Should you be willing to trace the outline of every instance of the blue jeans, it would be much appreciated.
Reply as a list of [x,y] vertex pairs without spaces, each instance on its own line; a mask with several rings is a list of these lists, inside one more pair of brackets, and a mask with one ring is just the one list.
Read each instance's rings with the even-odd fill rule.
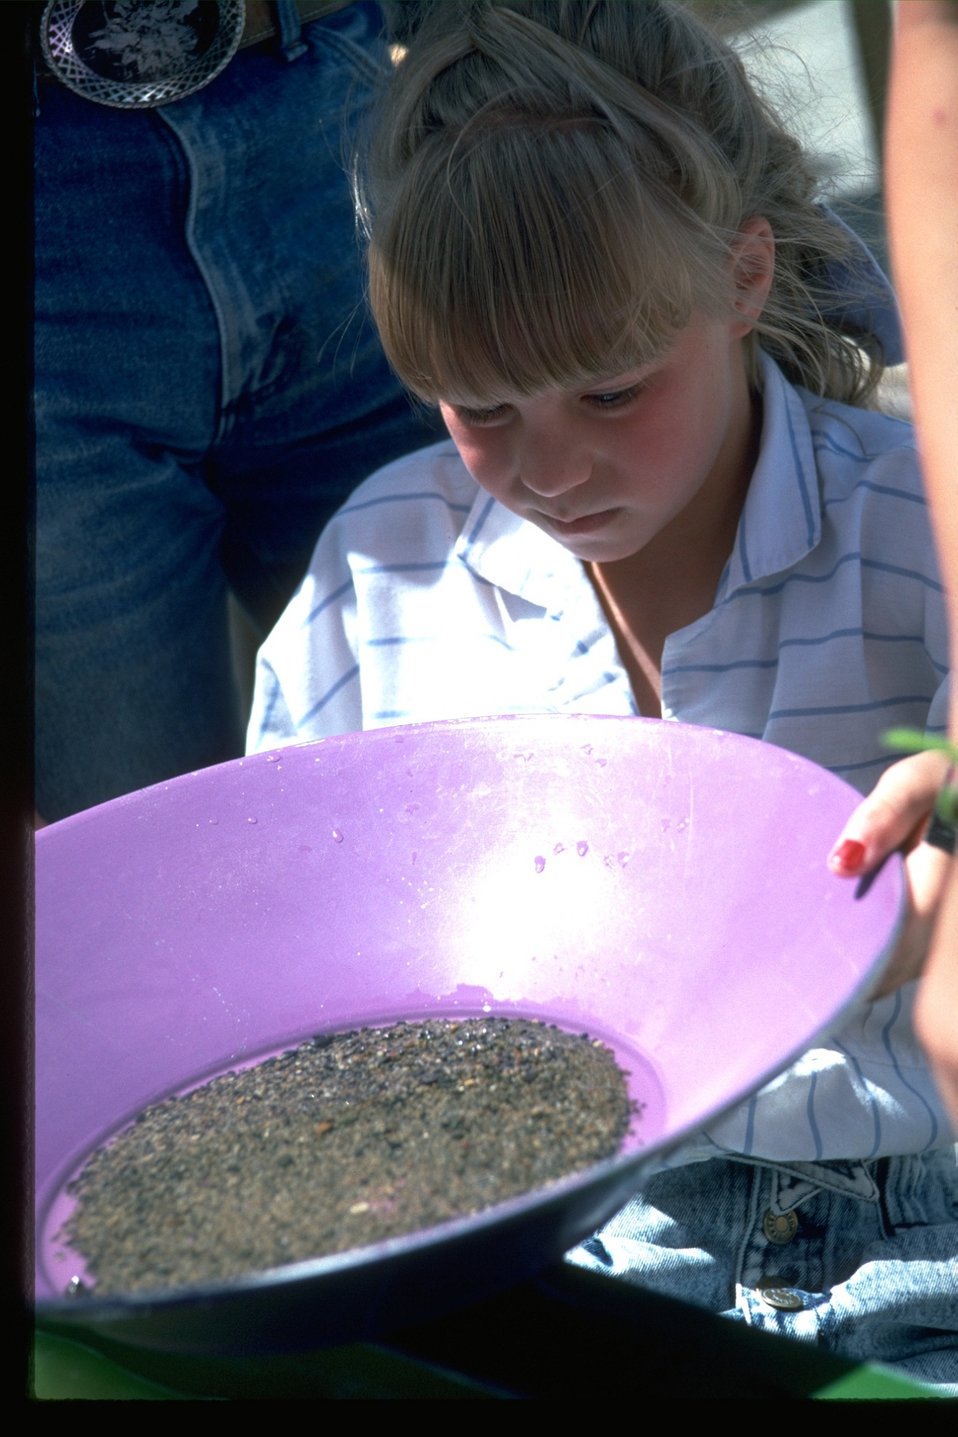
[[245,716],[233,685],[226,595],[231,588],[262,635],[269,630],[305,570],[320,528],[357,483],[379,465],[436,437],[436,426],[418,414],[388,369],[365,311],[362,264],[343,157],[385,61],[378,5],[356,4],[302,29],[306,52],[290,62],[276,41],[243,49],[208,87],[160,109],[128,112],[88,102],[53,80],[38,79],[35,139],[36,671],[36,807],[50,821],[127,791],[243,753]]
[[772,1332],[815,1343],[849,1360],[884,1365],[915,1381],[938,1385],[941,1395],[958,1396],[958,1169],[953,1148],[922,1155],[852,1163],[799,1164],[766,1168],[743,1161],[716,1159],[655,1174],[644,1189],[596,1234],[567,1255],[572,1262]]

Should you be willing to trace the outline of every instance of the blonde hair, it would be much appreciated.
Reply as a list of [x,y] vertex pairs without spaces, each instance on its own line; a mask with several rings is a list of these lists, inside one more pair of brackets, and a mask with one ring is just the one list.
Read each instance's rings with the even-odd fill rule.
[[755,334],[791,378],[820,394],[862,402],[881,378],[882,358],[876,338],[843,334],[829,323],[827,266],[848,260],[850,240],[815,203],[816,179],[800,148],[752,87],[735,52],[685,8],[668,0],[445,0],[428,7],[383,97],[363,170],[357,172],[357,202],[368,240],[369,298],[386,353],[405,385],[426,401],[486,402],[628,371],[656,358],[695,311],[730,312],[734,302],[731,248],[749,218],[765,217],[775,237],[775,273]]

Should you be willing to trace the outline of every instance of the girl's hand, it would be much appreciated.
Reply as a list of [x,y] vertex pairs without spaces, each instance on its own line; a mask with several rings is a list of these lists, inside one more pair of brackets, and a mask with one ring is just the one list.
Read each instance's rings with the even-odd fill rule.
[[840,877],[860,879],[876,869],[895,849],[904,852],[907,906],[903,929],[895,949],[871,997],[880,998],[922,973],[933,927],[953,860],[947,852],[923,839],[949,765],[948,755],[931,749],[899,761],[886,771],[869,796],[854,810],[828,858],[829,868]]

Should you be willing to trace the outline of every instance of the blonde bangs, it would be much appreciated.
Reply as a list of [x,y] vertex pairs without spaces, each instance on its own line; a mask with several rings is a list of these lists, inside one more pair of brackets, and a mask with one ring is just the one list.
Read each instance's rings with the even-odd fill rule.
[[[820,203],[815,168],[750,83],[738,55],[686,7],[666,0],[418,0],[423,17],[385,90],[368,147],[353,171],[357,209],[369,246],[370,301],[387,355],[410,391],[430,402],[443,398],[481,404],[630,371],[657,356],[694,309],[723,314],[732,305],[730,256],[741,225],[754,216],[767,220],[776,242],[772,286],[745,346],[751,379],[759,342],[792,381],[823,395],[864,403],[882,377],[882,343],[872,324],[835,307],[834,279],[854,263],[854,245]],[[866,286],[859,297],[880,306]]]
[[648,167],[637,164],[635,150],[606,120],[593,116],[550,118],[524,98],[523,115],[507,108],[477,117],[450,148],[447,136],[426,138],[376,226],[369,253],[370,302],[389,361],[411,391],[426,401],[495,402],[509,394],[528,395],[642,367],[657,357],[694,311],[728,305],[726,249],[714,225],[706,225],[678,199],[671,186],[649,178]]

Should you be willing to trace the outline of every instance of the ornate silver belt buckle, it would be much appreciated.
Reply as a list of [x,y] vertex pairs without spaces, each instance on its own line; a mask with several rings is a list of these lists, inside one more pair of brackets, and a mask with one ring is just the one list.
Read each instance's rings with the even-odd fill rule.
[[213,80],[232,59],[241,41],[245,20],[245,0],[133,0],[102,0],[48,0],[41,17],[40,34],[42,51],[47,64],[66,86],[93,102],[122,109],[153,108],[192,94]]

